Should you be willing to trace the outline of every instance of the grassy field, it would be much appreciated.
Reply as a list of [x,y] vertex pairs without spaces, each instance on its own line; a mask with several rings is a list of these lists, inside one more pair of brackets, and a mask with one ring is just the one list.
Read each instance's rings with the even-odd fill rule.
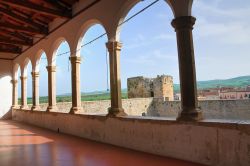
[[[94,101],[105,100],[109,100],[110,98],[110,93],[100,93],[96,94],[92,94],[82,95],[81,97],[81,101]],[[58,104],[60,102],[71,102],[71,96],[67,95],[59,95],[61,96],[57,96],[57,100]],[[40,97],[40,101],[41,105],[43,103],[48,103],[48,97],[46,96],[42,97]],[[127,93],[123,92],[122,94],[122,98],[125,99],[129,98],[127,97]],[[32,104],[32,98],[28,98],[27,101],[28,104]],[[19,97],[19,105],[21,101],[21,100]]]

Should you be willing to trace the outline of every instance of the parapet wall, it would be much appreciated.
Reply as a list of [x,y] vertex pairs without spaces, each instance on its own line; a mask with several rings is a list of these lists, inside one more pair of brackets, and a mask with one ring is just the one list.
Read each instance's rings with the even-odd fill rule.
[[213,166],[249,166],[250,162],[250,127],[249,122],[230,121],[226,122],[205,121],[201,122],[178,122],[174,120],[170,120],[145,117],[129,117],[112,118],[104,116],[90,115],[76,115],[61,113],[54,113],[35,111],[13,110],[13,120],[22,122],[56,131],[73,135],[101,142],[132,149],[154,154],[175,158]]
[[[163,101],[163,99],[143,98],[137,98],[135,99],[125,99],[121,102],[123,102],[123,106],[128,115],[135,116],[140,116],[144,114],[148,116],[165,117],[169,117],[176,118],[181,106],[180,101]],[[205,119],[229,119],[242,120],[246,120],[250,119],[250,100],[209,100],[205,101],[199,101],[199,104],[203,113]],[[110,101],[93,101],[89,102],[82,102],[83,111],[79,114],[107,114],[107,110],[110,106]],[[71,103],[57,103],[58,111],[64,113],[68,113],[71,107]],[[41,104],[41,110],[45,111],[47,107],[47,104]]]
[[[250,100],[206,100],[202,101],[199,101],[199,105],[203,113],[205,119],[226,119],[245,120],[249,120],[250,118]],[[153,107],[151,107],[147,113],[148,116],[171,117],[176,118],[181,107],[181,105],[180,101],[164,101],[161,99],[154,99],[152,103],[153,103]]]

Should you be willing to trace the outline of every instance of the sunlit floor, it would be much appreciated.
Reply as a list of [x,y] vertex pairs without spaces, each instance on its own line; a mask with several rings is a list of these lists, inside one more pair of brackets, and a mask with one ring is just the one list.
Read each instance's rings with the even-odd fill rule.
[[0,121],[0,166],[199,166],[195,164],[178,160],[162,157],[117,147],[106,144],[99,143],[76,137],[58,133],[12,121]]

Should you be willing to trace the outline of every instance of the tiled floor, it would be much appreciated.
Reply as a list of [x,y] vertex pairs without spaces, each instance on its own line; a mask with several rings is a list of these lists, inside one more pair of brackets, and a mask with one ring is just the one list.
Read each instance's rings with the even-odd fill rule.
[[47,130],[27,125],[12,121],[0,121],[0,166],[198,166],[200,165],[178,160],[162,157],[130,150],[95,142],[72,136],[57,133]]

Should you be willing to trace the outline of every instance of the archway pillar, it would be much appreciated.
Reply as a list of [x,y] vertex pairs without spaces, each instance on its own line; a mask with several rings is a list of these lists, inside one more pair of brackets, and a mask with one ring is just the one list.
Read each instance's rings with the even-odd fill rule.
[[121,88],[120,69],[120,53],[122,45],[122,44],[116,41],[110,41],[106,43],[106,46],[109,52],[110,73],[110,81],[111,99],[111,106],[108,110],[108,116],[125,116],[127,115],[122,107],[122,101]]
[[12,86],[12,108],[17,108],[18,106],[18,89],[17,84],[18,86],[18,80],[11,80]]
[[182,110],[177,118],[177,120],[183,120],[194,121],[201,120],[202,118],[202,114],[199,108],[198,109],[197,91],[196,78],[195,59],[194,54],[193,37],[192,32],[193,26],[195,23],[195,18],[191,16],[179,16],[181,17],[177,17],[172,21],[172,25],[175,29],[177,37],[178,56],[179,64],[180,85],[181,95],[181,102]]
[[39,101],[39,72],[31,72],[32,78],[32,100],[33,104],[31,110],[40,110]]
[[71,78],[72,96],[72,107],[70,111],[70,113],[74,114],[75,113],[82,110],[81,103],[81,97],[80,80],[80,71],[81,57],[73,56],[72,56],[69,58],[71,62]]
[[26,76],[22,76],[20,77],[21,83],[21,105],[20,109],[28,109],[27,100],[27,78]]
[[47,110],[48,112],[52,111],[56,111],[57,110],[56,103],[56,66],[47,66],[46,69],[47,67],[48,75],[48,105]]

